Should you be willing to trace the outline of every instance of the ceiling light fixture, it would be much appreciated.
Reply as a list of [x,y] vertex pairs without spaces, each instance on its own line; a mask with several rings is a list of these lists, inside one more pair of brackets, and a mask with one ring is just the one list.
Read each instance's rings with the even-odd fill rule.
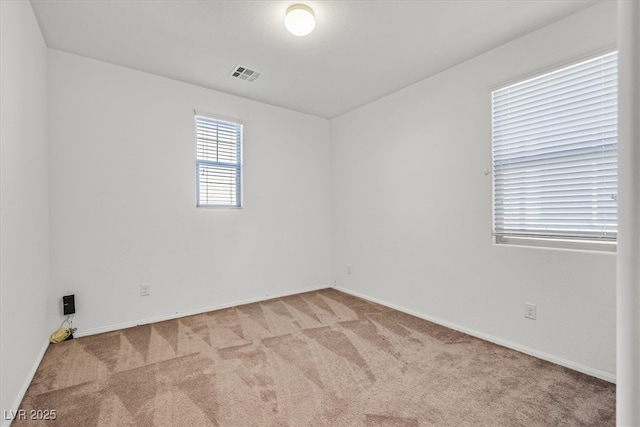
[[287,8],[284,24],[288,31],[297,36],[305,36],[312,32],[315,27],[316,23],[313,10],[310,7],[303,4],[293,4]]

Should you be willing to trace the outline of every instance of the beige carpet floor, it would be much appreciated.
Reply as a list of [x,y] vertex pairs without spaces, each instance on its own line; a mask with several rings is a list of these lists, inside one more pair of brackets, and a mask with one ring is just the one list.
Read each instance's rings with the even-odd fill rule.
[[331,289],[327,289],[76,339],[49,347],[20,407],[24,410],[56,410],[55,421],[14,420],[13,426],[33,425],[68,426],[504,426],[615,426],[615,385]]

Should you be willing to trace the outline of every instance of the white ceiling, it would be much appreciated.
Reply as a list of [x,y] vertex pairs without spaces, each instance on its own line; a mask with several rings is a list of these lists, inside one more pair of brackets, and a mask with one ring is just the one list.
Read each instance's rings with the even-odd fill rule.
[[[328,118],[334,117],[414,83],[504,43],[597,3],[592,0],[507,0],[303,1],[314,9],[317,20],[316,30],[306,37],[297,37],[288,33],[283,24],[284,10],[296,1],[82,0],[30,0],[46,41],[49,47],[307,113]],[[228,73],[238,64],[261,71],[263,75],[252,83],[231,78]]]

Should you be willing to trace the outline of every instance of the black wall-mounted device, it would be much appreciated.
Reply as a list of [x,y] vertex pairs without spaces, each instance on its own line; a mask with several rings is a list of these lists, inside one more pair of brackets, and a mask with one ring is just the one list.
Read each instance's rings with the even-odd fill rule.
[[68,296],[63,296],[63,309],[64,315],[68,315],[76,313],[75,312],[75,296],[73,295],[66,295]]

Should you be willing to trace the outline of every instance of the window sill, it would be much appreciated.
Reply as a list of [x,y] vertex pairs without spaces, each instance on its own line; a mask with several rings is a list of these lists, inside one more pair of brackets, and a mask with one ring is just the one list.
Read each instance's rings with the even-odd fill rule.
[[518,246],[539,247],[557,249],[584,250],[587,251],[608,252],[615,253],[617,249],[617,242],[612,241],[579,240],[556,238],[532,237],[500,236],[496,236],[494,241],[496,245],[507,245]]
[[243,207],[244,206],[228,205],[196,205],[196,208],[199,209],[242,209]]

